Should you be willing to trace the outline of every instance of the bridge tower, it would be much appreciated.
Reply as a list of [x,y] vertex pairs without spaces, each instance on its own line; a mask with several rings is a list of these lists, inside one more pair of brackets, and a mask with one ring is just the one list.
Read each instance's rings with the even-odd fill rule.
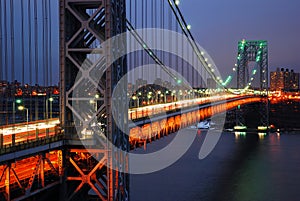
[[[237,68],[237,89],[249,89],[251,86],[252,77],[257,73],[259,73],[259,85],[256,89],[261,91],[262,100],[263,104],[262,103],[259,109],[261,124],[260,126],[265,127],[269,126],[269,117],[268,112],[269,114],[268,93],[268,46],[267,41],[263,40],[242,40],[238,42]],[[242,115],[243,111],[238,110],[237,113],[236,124],[239,126],[245,126],[245,120]],[[248,67],[249,62],[256,62],[256,68],[251,73],[249,70],[249,65]]]
[[[105,66],[116,51],[124,50],[126,46],[125,42],[114,44],[114,49],[110,46],[102,48],[101,44],[108,39],[116,35],[126,31],[126,25],[125,0],[60,0],[60,88],[61,92],[60,107],[61,114],[60,115],[61,126],[64,130],[64,140],[65,144],[64,151],[63,170],[64,174],[61,195],[61,200],[87,200],[91,199],[96,200],[129,200],[128,187],[129,189],[128,175],[116,170],[128,168],[128,157],[125,153],[129,150],[129,143],[128,136],[123,133],[116,125],[112,119],[111,97],[115,86],[122,76],[126,74],[127,69],[126,62],[126,57],[122,57],[112,63],[107,69],[103,76],[97,78],[96,85],[97,92],[88,97],[81,98],[81,100],[86,101],[93,99],[96,104],[97,118],[99,124],[104,125],[103,130],[104,137],[93,135],[85,138],[76,129],[76,121],[73,115],[76,109],[72,103],[74,100],[74,89],[79,86],[85,87],[87,83],[95,83],[92,77],[92,63],[88,61],[96,54],[103,56],[104,60],[100,65]],[[78,74],[85,76],[82,82],[76,83],[75,79]],[[119,119],[127,119],[128,112],[120,112],[123,116]],[[124,86],[122,93],[127,94],[126,90],[128,86]],[[119,153],[116,148],[125,151],[124,153]],[[123,104],[125,100],[120,100]],[[79,121],[79,125],[84,123]]]

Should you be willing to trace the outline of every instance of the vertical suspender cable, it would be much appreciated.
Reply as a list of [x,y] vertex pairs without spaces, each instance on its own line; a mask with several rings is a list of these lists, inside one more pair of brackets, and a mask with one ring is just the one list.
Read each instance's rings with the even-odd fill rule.
[[[186,69],[184,67],[184,60],[182,58],[184,58],[184,39],[188,37],[184,35],[183,30],[180,31],[182,32],[181,35],[182,35],[181,40],[182,55],[181,57],[181,75],[182,77],[187,79],[185,72]],[[182,25],[184,29],[185,29],[184,25]],[[178,24],[177,22],[176,24]]]
[[[175,26],[176,38],[177,36],[176,41],[176,52],[177,50],[179,54],[180,51],[179,50],[179,44],[178,46],[179,40],[178,36],[179,32],[178,22],[175,20],[174,19],[175,23]],[[182,72],[181,74],[180,69],[182,69],[182,66],[179,65],[179,59],[177,54],[176,57],[176,64],[175,64],[176,66],[176,70],[178,74],[182,76]],[[170,8],[170,10],[170,15],[173,15],[171,14],[172,12]]]
[[[157,0],[153,0],[155,1],[152,1],[151,6],[151,10],[150,14],[151,13],[150,15],[152,16],[151,24],[151,28],[153,28],[151,29],[156,28],[154,25],[155,22],[157,17],[154,13],[154,5],[156,1]],[[153,42],[155,45],[155,37],[153,32],[151,35],[152,39],[151,37],[152,44]],[[155,69],[155,76],[159,78],[156,66]],[[156,52],[157,52],[154,48],[153,50],[157,56]]]
[[[127,60],[128,64],[128,72],[130,72],[134,67],[133,58],[134,60],[134,53],[130,53],[130,58],[131,59]],[[129,0],[129,20],[132,24],[132,0]],[[128,76],[129,74],[130,78],[128,78],[132,84],[134,84],[136,88],[136,85],[134,81],[134,73],[132,74],[128,73]],[[129,47],[130,51],[131,51],[133,47],[132,46],[132,40],[130,32],[128,35],[129,35]]]
[[186,53],[187,51],[187,61],[188,59],[187,63],[185,60],[186,67],[187,73],[187,80],[190,84],[190,86],[192,86],[192,82],[191,84],[192,80],[190,74],[190,67],[189,62],[188,62],[190,59],[189,49],[189,45],[191,44],[187,43],[183,46],[186,46],[187,50]]
[[[135,0],[134,6],[135,4],[135,9],[134,14],[135,12],[135,18],[134,16],[135,19],[134,20],[136,29],[137,27],[138,29],[137,16],[137,9],[138,3],[137,5],[137,0]],[[135,63],[135,67],[138,66],[138,59],[139,53],[137,52],[134,53]],[[135,48],[137,48],[136,44],[137,45],[136,43],[135,43]],[[139,78],[139,74],[138,72],[138,76]],[[138,71],[140,71],[139,69]],[[137,79],[136,77],[135,79]]]
[[[2,30],[3,32],[2,23],[2,1],[0,1],[0,81],[4,80],[3,79],[3,71],[2,54]],[[0,111],[3,111],[4,95],[4,94],[2,91],[0,98]],[[3,115],[1,112],[0,117],[0,125],[4,124],[2,122],[2,120],[3,116],[1,115]]]
[[[7,20],[7,3],[8,2],[4,1],[4,20],[3,18],[4,24],[4,55],[5,53],[4,60],[4,80],[9,81],[8,78],[8,37]],[[6,111],[8,111],[8,98],[9,98],[6,93],[5,110]],[[8,124],[8,115],[6,112],[5,119],[5,123]]]
[[[37,0],[34,0],[34,18],[35,22],[34,27],[34,46],[35,51],[34,55],[35,61],[35,82],[37,85],[39,81],[38,77],[39,79],[38,71],[39,73],[38,65],[39,67],[38,58],[38,37],[38,21],[37,16],[38,18],[37,7]],[[38,120],[38,99],[36,95],[35,100],[35,120]],[[35,90],[38,90],[36,87]]]
[[[32,25],[31,20],[32,22],[31,11],[31,0],[28,0],[27,10],[28,18],[28,45],[29,43],[28,48],[29,68],[29,77],[30,93],[32,93],[32,71],[33,73],[32,68],[33,63],[32,58],[32,33],[31,35],[32,29]],[[30,94],[30,102],[29,107],[30,121],[32,121],[32,108],[33,110],[32,103],[32,97]]]
[[[13,4],[13,0],[10,0],[10,23],[11,39],[11,56],[10,54],[11,58],[11,81],[14,81],[15,80],[15,76],[14,61],[14,15]],[[13,92],[14,94],[14,91]]]
[[[0,1],[0,80],[3,80],[3,72],[2,57],[2,30],[3,32],[2,23],[2,1]],[[2,120],[2,116],[0,119],[1,120]],[[1,126],[1,121],[0,124]]]
[[[14,49],[15,51],[14,42],[14,11],[13,4],[14,4],[13,0],[10,0],[10,22],[11,40],[11,59],[11,80],[13,83],[15,79],[14,58]],[[15,101],[15,96],[16,86],[17,85],[13,84],[12,89],[12,94],[11,92],[12,99],[11,108],[13,107],[13,103]],[[15,107],[13,110],[9,110],[12,111],[12,121],[14,125],[15,123]]]
[[47,49],[46,45],[45,34],[46,36],[45,31],[45,0],[42,0],[41,3],[42,11],[41,18],[42,16],[41,22],[42,20],[42,52],[41,50],[42,54],[42,58],[40,62],[41,64],[41,70],[43,73],[43,85],[46,86],[46,66],[45,68],[46,64],[46,47]]
[[28,28],[29,26],[28,31],[28,49],[29,65],[29,83],[32,87],[32,42],[31,33],[32,29],[31,22],[31,0],[28,0]]
[[52,26],[51,22],[52,24],[52,20],[51,17],[52,19],[51,13],[52,9],[51,8],[51,0],[47,1],[49,2],[49,18],[48,16],[49,24],[49,70],[50,82],[50,86],[54,85],[53,84],[53,79],[52,74],[53,72],[52,63],[53,65],[52,60]]
[[24,47],[25,36],[24,35],[24,0],[21,0],[21,33],[22,43],[21,47],[22,55],[22,81],[21,79],[22,86],[24,86],[25,76],[25,62]]
[[[194,88],[198,88],[198,79],[199,75],[197,62],[195,60],[195,53],[192,49],[192,67],[193,71],[192,69],[193,80],[193,84]],[[195,96],[195,93],[194,94]]]
[[[158,28],[157,25],[157,18],[158,18],[157,14],[156,10],[157,12],[157,0],[154,0],[152,4],[152,14],[154,17],[154,22],[152,22],[152,28],[158,29],[156,28]],[[160,37],[153,34],[152,37],[153,37],[153,41],[156,47],[157,47],[157,38]],[[160,77],[159,70],[160,69],[156,70],[157,77]],[[156,55],[157,55],[158,51],[156,50],[154,50]],[[159,34],[157,31],[156,34]],[[155,69],[157,69],[156,67]]]
[[[7,63],[8,59],[7,54],[7,44],[8,36],[7,38],[8,33],[7,26],[7,15],[6,10],[7,8],[6,1],[4,1],[4,9],[3,7],[4,13],[3,19],[4,25],[4,31],[3,35],[4,41],[4,55],[5,55],[3,64],[4,68],[3,72],[4,71],[6,71],[2,74],[4,74],[3,80],[9,81],[8,80],[8,70]],[[8,98],[6,93],[5,110],[6,111],[8,111]],[[8,115],[6,112],[5,119],[7,125],[8,123]]]
[[[142,11],[141,16],[141,29],[145,28],[144,27],[144,0],[140,0],[142,1],[141,13]],[[141,65],[144,65],[144,52],[141,52],[141,61],[142,61]],[[142,68],[142,79],[144,79],[144,72]],[[142,30],[142,39],[144,36],[144,30]]]
[[[168,9],[168,6],[167,8],[169,12],[167,14],[169,27],[169,31],[172,31],[172,17],[171,13],[172,14],[170,9]],[[173,55],[169,54],[169,66],[172,67],[174,62],[173,61]],[[173,35],[171,35],[170,41],[172,42],[169,42],[169,45],[170,51],[173,47],[172,48],[173,44],[172,46],[173,42]],[[173,68],[174,70],[174,67],[177,71],[177,67],[178,67],[176,63],[175,64]],[[164,3],[163,6],[163,10],[162,8],[163,14],[164,17]],[[165,24],[164,26],[164,20],[163,22],[163,25],[162,25],[164,29]],[[171,77],[169,81],[173,80],[172,79]],[[163,38],[164,40],[164,35]],[[177,42],[176,43],[177,45]]]
[[48,7],[47,0],[45,0],[44,3],[44,8],[45,14],[44,12],[45,20],[45,27],[44,25],[45,29],[45,56],[44,60],[45,60],[44,65],[45,71],[44,69],[45,75],[45,85],[43,86],[48,86],[49,84],[49,62],[48,47],[49,49],[48,42],[48,10],[47,5]]
[[37,11],[37,0],[34,0],[34,22],[35,20],[34,29],[34,40],[35,38],[34,43],[35,43],[34,47],[35,53],[34,52],[35,64],[35,82],[37,85],[39,80],[38,77],[38,65],[39,67],[38,60],[38,32],[37,27],[38,29]]
[[[161,29],[164,30],[165,28],[165,10],[164,12],[165,6],[164,7],[165,1],[163,1],[160,7],[161,9],[160,8],[161,12]],[[164,31],[162,31],[161,36],[161,41],[159,41],[163,44],[167,44],[163,42],[165,41],[164,39]],[[161,52],[161,56],[162,60],[165,60],[164,56],[164,52],[162,50]],[[162,77],[162,70],[163,72],[162,68],[160,68],[160,73]],[[170,60],[171,62],[171,58],[169,54],[170,61],[169,62],[169,66],[171,65]],[[169,42],[170,44],[173,42]],[[170,80],[168,81],[171,81],[171,77]],[[172,39],[173,38],[169,39],[172,40]],[[164,46],[163,49],[165,48]]]
[[[146,0],[145,3],[144,7],[145,5],[145,28],[146,30],[148,28],[148,8],[147,10],[148,5],[147,2],[150,2]],[[146,43],[147,45],[148,43],[148,35],[147,31],[145,30],[145,34],[144,36]],[[146,64],[147,65],[149,60],[149,56],[147,56],[149,55],[145,56],[145,60],[144,65]],[[148,74],[144,76],[148,76],[149,77],[145,79],[149,79],[150,74],[149,69],[149,67],[146,73]]]
[[[43,42],[43,57],[42,62],[43,80],[44,86],[47,86],[48,76],[48,70],[47,65],[48,67],[47,52],[48,54],[47,45],[47,15],[46,0],[42,0],[42,21],[43,23],[42,27],[43,33],[42,32]],[[45,104],[42,105],[43,116],[45,119],[49,117],[46,117],[46,111]],[[43,102],[44,104],[46,100],[47,101],[47,92],[46,94],[46,99],[45,98]]]
[[4,72],[5,70],[4,76],[4,80],[8,81],[8,37],[7,20],[7,3],[8,2],[4,1],[4,9],[3,7],[4,13],[4,20],[3,18],[4,24],[4,55],[5,53],[4,60]]

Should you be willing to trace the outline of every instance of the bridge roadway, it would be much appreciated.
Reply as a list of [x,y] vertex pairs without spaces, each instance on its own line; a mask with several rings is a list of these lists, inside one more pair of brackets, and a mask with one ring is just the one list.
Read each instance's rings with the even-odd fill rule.
[[[42,145],[47,144],[58,140],[63,136],[58,126],[60,120],[56,118],[54,119],[43,120],[37,121],[17,124],[13,125],[5,126],[0,127],[0,155],[6,154],[11,152],[15,152],[24,149],[31,148]],[[0,162],[2,161],[0,157]]]
[[129,110],[129,119],[132,121],[129,125],[130,132],[129,137],[132,148],[143,144],[145,147],[148,141],[154,140],[170,133],[176,132],[178,130],[187,126],[195,124],[198,122],[211,117],[214,115],[226,112],[235,108],[239,105],[242,105],[262,101],[261,96],[245,95],[229,95],[223,94],[223,95],[200,98],[189,100],[185,100],[171,103],[149,106],[141,108],[137,108]]
[[[162,133],[168,133],[170,129],[174,130],[174,125],[177,129],[180,127],[185,127],[186,125],[198,122],[211,116],[218,113],[224,112],[237,106],[251,102],[259,101],[259,97],[244,95],[221,94],[223,95],[219,95],[185,100],[169,103],[165,103],[129,109],[128,116],[131,123],[129,124],[130,132],[130,140],[132,145],[153,137]],[[33,122],[24,123],[0,127],[0,155],[3,154],[17,151],[12,147],[17,147],[26,148],[26,144],[44,140],[46,139],[50,142],[60,139],[57,137],[63,135],[60,131],[58,118]],[[42,144],[35,143],[38,146]]]
[[[53,119],[46,122],[46,121],[20,125],[13,127],[1,127],[2,144],[0,156],[0,199],[8,200],[12,199],[17,200],[22,200],[60,183],[63,168],[62,161],[62,152],[60,147],[63,145],[62,140],[62,135],[59,131],[56,124],[59,123],[57,119]],[[261,101],[261,97],[234,95],[223,95],[218,96],[179,101],[172,103],[154,105],[141,108],[134,108],[129,110],[130,128],[130,141],[132,148],[137,146],[144,145],[151,140],[158,139],[164,135],[174,132],[179,129],[192,124],[216,114],[221,113],[234,108],[238,105]],[[24,146],[29,144],[33,146]]]

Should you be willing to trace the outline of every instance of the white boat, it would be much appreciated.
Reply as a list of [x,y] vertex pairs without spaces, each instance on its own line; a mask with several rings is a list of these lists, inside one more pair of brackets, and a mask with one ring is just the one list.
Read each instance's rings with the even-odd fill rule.
[[206,120],[201,122],[200,121],[197,125],[197,128],[200,129],[209,129],[210,127],[210,122]]

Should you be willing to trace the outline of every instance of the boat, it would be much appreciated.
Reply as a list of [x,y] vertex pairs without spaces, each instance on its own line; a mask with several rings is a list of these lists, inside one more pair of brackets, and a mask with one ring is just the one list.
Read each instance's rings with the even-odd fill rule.
[[210,122],[206,120],[204,121],[202,121],[197,124],[197,128],[200,129],[209,129],[210,127]]

